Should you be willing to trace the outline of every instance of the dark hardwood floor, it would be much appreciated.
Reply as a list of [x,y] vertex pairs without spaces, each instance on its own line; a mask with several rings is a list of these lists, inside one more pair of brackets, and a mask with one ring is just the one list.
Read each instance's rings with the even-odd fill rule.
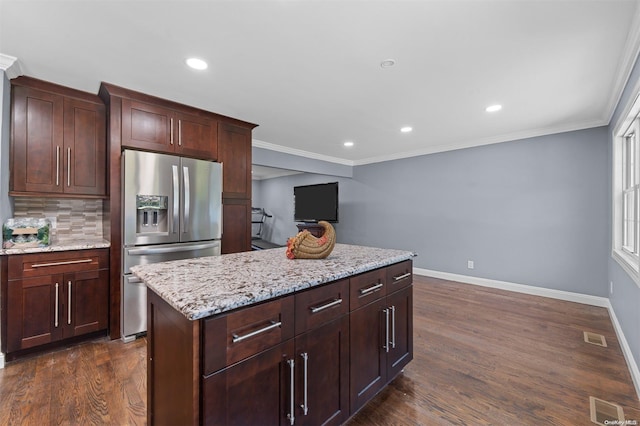
[[[593,396],[622,405],[626,420],[640,420],[640,405],[618,341],[606,309],[579,304],[416,276],[414,280],[414,359],[400,376],[349,421],[348,425],[589,425],[589,397]],[[0,373],[0,425],[96,424],[133,425],[146,423],[146,373],[145,362],[146,342],[144,338],[128,344],[104,339],[9,363]],[[584,343],[583,331],[604,334],[608,344],[606,348]]]

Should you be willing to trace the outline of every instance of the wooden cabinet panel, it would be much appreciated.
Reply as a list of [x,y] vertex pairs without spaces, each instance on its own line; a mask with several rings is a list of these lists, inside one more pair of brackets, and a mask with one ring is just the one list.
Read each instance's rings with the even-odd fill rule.
[[345,315],[349,312],[349,280],[345,279],[332,283],[295,294],[295,327],[296,335],[318,327],[323,324]]
[[391,265],[386,268],[386,282],[388,283],[387,294],[390,294],[400,289],[408,286],[412,284],[412,260],[406,260],[408,261],[401,262]]
[[177,136],[178,143],[176,147],[176,153],[182,155],[208,159],[216,161],[217,157],[217,121],[211,119],[183,113],[176,113],[177,123]]
[[60,308],[60,303],[63,297],[62,276],[46,276],[13,281],[8,283],[7,324],[2,326],[6,331],[6,353],[42,345],[58,340],[62,337],[62,324]]
[[375,301],[350,313],[350,410],[353,414],[378,392],[386,383],[386,357],[383,351],[384,335],[382,312],[385,307],[385,298]]
[[10,194],[20,196],[37,194],[45,196],[53,194],[59,196],[105,197],[106,193],[106,114],[104,105],[98,98],[86,93],[25,77],[21,77],[12,81],[12,119],[11,174]]
[[234,125],[227,123],[218,123],[218,161],[223,163],[223,198],[232,198],[251,199],[251,163],[252,159],[251,150],[251,129]]
[[238,199],[223,199],[223,226],[221,246],[221,253],[226,254],[247,251],[251,251],[251,201]]
[[64,99],[64,134],[63,167],[65,179],[63,183],[65,193],[102,195],[106,194],[106,114],[104,105],[82,102],[75,99]]
[[173,151],[172,114],[171,110],[159,106],[124,98],[122,102],[122,136],[121,143],[123,147],[128,147],[137,148],[155,151]]
[[109,277],[107,249],[94,250],[16,255],[9,256],[7,262],[7,284],[3,286],[2,298],[7,298],[5,321],[2,325],[3,337],[2,342],[7,354],[73,337],[108,329],[108,293]]
[[345,315],[339,319],[314,329],[309,332],[297,337],[295,342],[296,348],[295,370],[296,374],[295,424],[304,425],[339,425],[349,417],[349,317]]
[[391,332],[389,348],[387,355],[387,378],[393,378],[413,359],[413,340],[412,336],[413,324],[413,287],[411,286],[393,293],[387,297],[387,304],[389,309],[391,309],[391,321],[390,326]]
[[60,184],[63,178],[62,174],[63,122],[63,114],[64,108],[62,96],[31,88],[16,85],[12,90],[12,132],[11,155],[11,190],[17,192],[40,192],[61,193],[63,188]]
[[366,272],[350,278],[350,309],[353,310],[365,305],[386,295],[386,271],[383,267],[382,268]]
[[207,375],[293,337],[294,333],[294,296],[289,296],[247,308],[225,315],[204,320],[204,374]]

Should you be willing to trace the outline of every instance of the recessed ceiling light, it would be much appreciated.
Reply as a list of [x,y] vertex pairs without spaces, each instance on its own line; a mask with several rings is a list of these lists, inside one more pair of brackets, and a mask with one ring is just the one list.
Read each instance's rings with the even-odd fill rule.
[[197,58],[188,58],[186,61],[187,65],[192,68],[198,70],[202,70],[207,69],[208,65],[204,60]]
[[354,142],[350,141],[345,141],[343,145],[346,147],[352,147],[354,146]]
[[412,127],[408,126],[407,126],[400,128],[400,131],[404,133],[408,133],[412,131],[413,130]]
[[489,106],[486,108],[486,112],[496,112],[501,110],[502,109],[502,105],[496,104],[494,105]]
[[385,59],[387,60],[383,60],[380,64],[380,66],[384,68],[387,67],[391,67],[395,65],[396,61],[393,59]]

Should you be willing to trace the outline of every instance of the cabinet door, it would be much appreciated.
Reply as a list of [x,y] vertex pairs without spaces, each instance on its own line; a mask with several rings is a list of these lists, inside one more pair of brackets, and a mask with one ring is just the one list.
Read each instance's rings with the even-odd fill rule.
[[251,211],[250,200],[225,199],[223,202],[223,227],[221,253],[224,254],[248,251],[251,249]]
[[38,192],[59,193],[63,191],[62,183],[63,115],[63,97],[55,94],[21,86],[13,86],[12,91],[12,99],[11,192]]
[[203,378],[202,393],[202,402],[203,424],[208,425],[268,425],[289,424],[287,415],[291,412],[291,380],[293,371],[288,362],[294,358],[294,343],[292,339],[273,348],[207,377]]
[[174,123],[172,110],[149,104],[128,99],[122,99],[122,136],[121,145],[124,147],[132,147],[154,151],[167,152],[174,152],[174,142],[175,144],[173,132]]
[[413,337],[412,339],[413,328],[412,291],[413,287],[409,286],[392,294],[387,297],[387,308],[390,312],[389,323],[390,337],[388,346],[389,350],[387,354],[387,376],[389,381],[395,376],[413,359]]
[[52,342],[62,338],[63,322],[62,302],[63,294],[63,288],[62,275],[44,276],[12,281],[8,282],[7,324],[7,353]]
[[382,312],[386,305],[386,299],[382,298],[365,306],[350,312],[350,410],[352,415],[360,408],[386,384],[386,354],[383,348],[385,338],[384,321]]
[[349,376],[348,372],[349,358],[349,319],[347,315],[343,317],[304,334],[296,338],[296,350],[295,369],[296,375],[295,394],[295,423],[301,425],[339,425],[349,417]]
[[225,123],[219,123],[218,128],[218,161],[223,163],[223,198],[232,198],[251,199],[251,130],[247,128]]
[[105,126],[106,120],[104,105],[97,104],[66,98],[64,102],[64,132],[63,167],[63,174],[64,178],[62,184],[65,193],[89,195],[106,195],[106,133]]
[[65,292],[64,296],[65,310],[63,320],[65,324],[64,337],[76,336],[106,329],[108,322],[108,270],[103,270],[88,271],[64,274],[64,280]]
[[175,149],[178,154],[212,160],[216,160],[217,156],[217,121],[199,116],[182,113],[177,113],[176,117],[177,121],[177,129],[173,128],[177,136],[174,136],[174,144],[177,137],[177,145],[175,145]]

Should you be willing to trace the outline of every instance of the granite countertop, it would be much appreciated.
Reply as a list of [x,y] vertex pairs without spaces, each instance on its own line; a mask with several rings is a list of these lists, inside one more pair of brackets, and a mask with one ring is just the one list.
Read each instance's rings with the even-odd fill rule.
[[77,240],[58,242],[45,247],[18,248],[0,249],[0,255],[10,255],[21,254],[40,253],[53,252],[90,249],[105,248],[110,247],[110,242],[103,239],[89,239],[85,240],[79,239]]
[[288,259],[285,254],[286,248],[279,248],[135,266],[131,268],[133,274],[144,281],[147,286],[190,320],[195,320],[318,285],[326,283],[412,258],[414,253],[406,251],[340,244],[336,244],[331,254],[325,259]]

